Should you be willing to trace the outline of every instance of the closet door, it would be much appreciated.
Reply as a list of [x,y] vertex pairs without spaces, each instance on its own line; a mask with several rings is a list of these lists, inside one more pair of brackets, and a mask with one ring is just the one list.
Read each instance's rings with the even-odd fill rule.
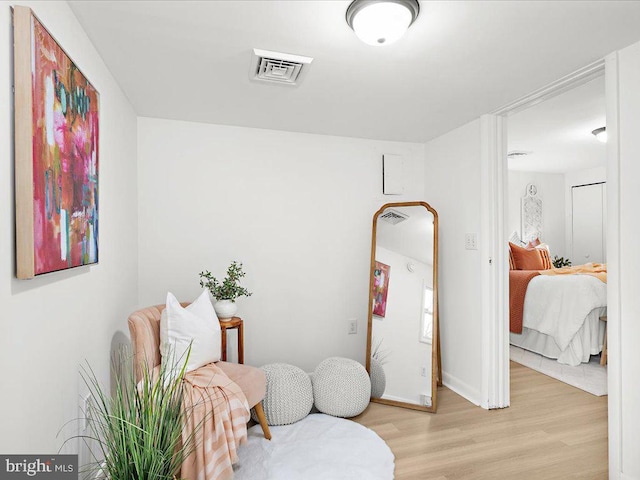
[[605,255],[606,247],[605,239],[606,211],[605,204],[606,196],[605,192],[606,184],[602,183],[588,185],[576,186],[572,187],[572,236],[573,250],[571,260],[574,266],[590,262],[597,263],[606,263]]

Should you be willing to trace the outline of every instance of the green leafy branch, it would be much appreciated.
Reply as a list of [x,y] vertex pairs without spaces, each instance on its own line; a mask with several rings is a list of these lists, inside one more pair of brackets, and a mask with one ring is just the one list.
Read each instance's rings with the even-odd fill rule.
[[556,254],[553,259],[553,264],[555,268],[559,268],[568,267],[572,265],[572,263],[568,258],[566,259],[563,257],[558,257]]
[[221,283],[210,271],[205,271],[200,273],[200,286],[208,289],[216,300],[230,300],[234,302],[238,297],[243,296],[249,297],[253,294],[240,285],[240,279],[246,275],[242,268],[242,263],[238,263],[237,261],[233,261],[227,270],[227,275]]

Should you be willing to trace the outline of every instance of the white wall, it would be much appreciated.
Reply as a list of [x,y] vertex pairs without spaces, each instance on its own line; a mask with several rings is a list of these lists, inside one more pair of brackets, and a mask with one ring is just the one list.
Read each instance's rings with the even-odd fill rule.
[[[200,291],[198,273],[205,268],[222,277],[232,259],[242,261],[247,274],[243,283],[254,295],[238,300],[239,314],[245,321],[245,361],[255,366],[278,361],[290,363],[309,371],[328,356],[343,356],[365,361],[371,231],[374,212],[385,202],[423,199],[424,145],[397,143],[143,118],[138,120],[140,273],[139,280],[141,305],[162,303],[168,289],[184,300],[192,300]],[[381,156],[387,152],[404,156],[405,196],[382,196]],[[348,319],[358,320],[358,334],[348,336]]]
[[[617,178],[611,180],[619,185],[618,198],[620,207],[619,216],[619,255],[619,263],[613,266],[612,272],[619,280],[619,292],[620,296],[619,329],[615,325],[610,330],[614,336],[613,350],[619,345],[619,356],[615,354],[611,365],[620,376],[612,380],[613,391],[610,396],[610,409],[620,421],[621,435],[621,479],[640,479],[640,407],[640,356],[637,351],[640,338],[640,252],[637,241],[640,237],[640,222],[638,218],[638,207],[640,203],[640,140],[640,89],[640,42],[618,52],[618,98],[615,99],[619,125],[619,168]],[[607,97],[615,86],[607,85]],[[614,200],[613,191],[609,188],[609,200]],[[618,378],[620,382],[620,391],[616,390]],[[618,438],[612,438],[613,443],[618,444]],[[607,117],[612,113],[608,106]],[[615,436],[615,429],[610,432]]]
[[[0,376],[2,383],[0,399],[0,453],[56,453],[66,437],[77,432],[75,423],[56,436],[65,423],[78,417],[79,393],[84,391],[78,374],[80,365],[87,360],[108,389],[111,344],[117,331],[126,329],[126,317],[137,302],[136,118],[130,105],[65,2],[2,2],[0,6],[1,41],[0,56],[0,138],[0,252],[0,302],[3,307],[0,324]],[[29,5],[100,92],[100,239],[100,264],[48,275],[27,281],[15,279],[13,159],[13,102],[11,94],[12,71],[12,36],[10,3]],[[66,451],[74,451],[79,445],[74,441],[67,445]]]
[[[376,260],[390,266],[389,284],[385,317],[374,316],[372,321],[374,337],[377,343],[381,341],[381,350],[389,353],[383,365],[386,378],[386,387],[383,398],[420,404],[420,394],[431,396],[431,370],[432,345],[419,342],[423,312],[423,290],[425,286],[432,287],[432,267],[417,260],[378,246],[376,250]],[[407,265],[410,261],[416,267],[414,272],[408,272]],[[428,377],[424,378],[421,374],[422,368],[426,369]]]
[[565,198],[564,197],[566,216],[565,226],[566,246],[565,251],[568,257],[573,260],[571,256],[573,249],[573,233],[572,226],[573,222],[572,211],[572,187],[576,186],[602,182],[606,182],[607,178],[607,172],[606,165],[602,167],[566,172],[564,176],[565,180],[564,190]]
[[566,252],[565,245],[565,182],[563,174],[556,174],[533,172],[508,171],[508,190],[507,205],[508,209],[507,226],[509,234],[516,230],[521,235],[521,200],[526,192],[526,186],[531,183],[535,184],[538,189],[537,196],[543,201],[543,234],[541,240],[549,245],[552,259],[555,254],[563,258]]
[[[441,334],[443,380],[444,384],[476,404],[480,404],[482,383],[481,372],[482,361],[481,328],[481,270],[479,250],[465,250],[465,233],[479,233],[481,213],[480,206],[480,121],[476,120],[425,144],[425,200],[438,212],[439,226],[439,314]],[[478,237],[479,244],[483,240]]]

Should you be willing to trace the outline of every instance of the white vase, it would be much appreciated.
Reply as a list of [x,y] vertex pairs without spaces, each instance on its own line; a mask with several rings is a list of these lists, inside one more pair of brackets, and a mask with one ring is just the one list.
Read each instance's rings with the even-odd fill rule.
[[370,368],[371,372],[370,376],[371,382],[371,398],[381,398],[386,388],[386,375],[382,365],[376,358],[372,357],[370,359]]
[[233,317],[237,311],[237,306],[235,302],[231,300],[217,300],[214,305],[214,309],[219,319],[229,319]]

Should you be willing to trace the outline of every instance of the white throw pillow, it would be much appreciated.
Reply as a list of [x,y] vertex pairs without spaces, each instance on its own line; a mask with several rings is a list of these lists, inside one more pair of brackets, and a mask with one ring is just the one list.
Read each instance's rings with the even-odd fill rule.
[[518,232],[517,231],[513,231],[508,240],[510,242],[518,246],[525,246],[527,242],[523,242]]
[[210,363],[219,361],[221,357],[221,331],[219,322],[209,298],[208,292],[204,291],[193,303],[186,307],[182,307],[174,295],[170,293],[167,294],[166,307],[161,316],[160,334],[162,362],[167,364],[167,371],[172,371],[174,366],[180,367],[184,364],[190,344],[191,350],[186,370],[188,372]]

